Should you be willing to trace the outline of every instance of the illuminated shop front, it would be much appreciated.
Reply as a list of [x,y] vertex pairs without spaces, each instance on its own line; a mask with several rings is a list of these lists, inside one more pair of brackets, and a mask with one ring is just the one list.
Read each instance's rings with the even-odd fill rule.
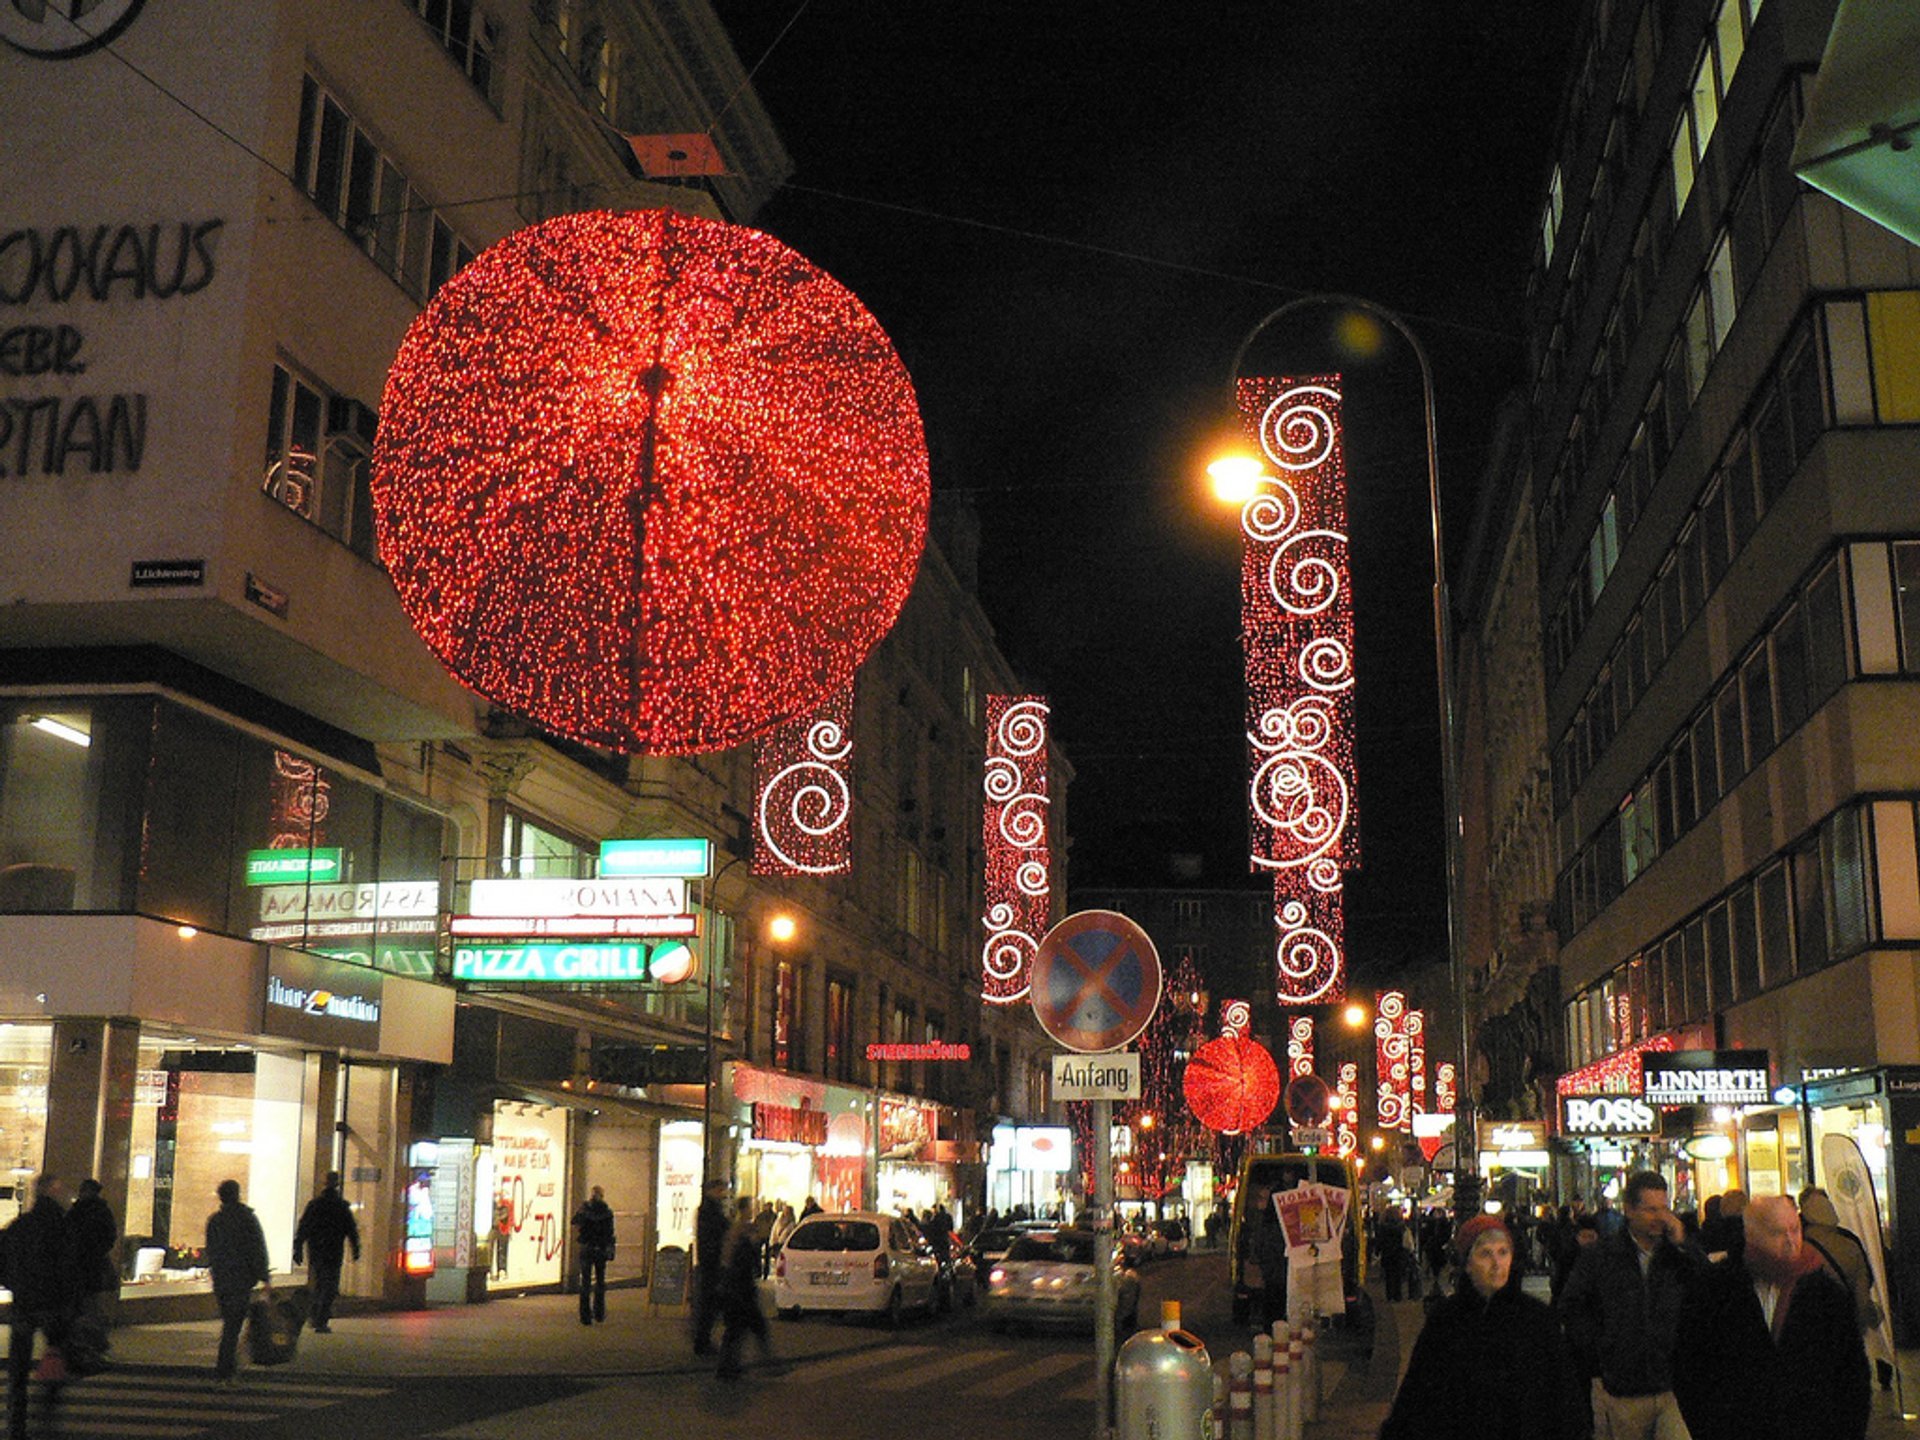
[[988,1205],[1004,1215],[1022,1205],[1037,1215],[1070,1203],[1069,1177],[1077,1173],[1074,1165],[1072,1131],[1067,1126],[1019,1126],[1004,1123],[994,1126],[988,1161]]
[[736,1193],[777,1205],[788,1203],[798,1214],[809,1198],[828,1211],[863,1209],[870,1157],[873,1092],[737,1062],[725,1067],[735,1164],[733,1179]]

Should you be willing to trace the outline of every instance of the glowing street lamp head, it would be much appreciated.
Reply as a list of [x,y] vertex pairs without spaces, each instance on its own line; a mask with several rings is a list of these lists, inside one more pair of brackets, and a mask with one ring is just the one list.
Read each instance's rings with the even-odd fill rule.
[[1359,1029],[1366,1025],[1368,1018],[1368,1014],[1364,1006],[1355,1003],[1347,1005],[1343,1012],[1343,1020],[1350,1028]]
[[767,932],[772,940],[779,943],[785,943],[794,939],[797,933],[797,923],[792,915],[782,912],[773,916],[768,923]]
[[1214,460],[1207,467],[1215,497],[1224,503],[1241,505],[1258,493],[1261,481],[1265,478],[1265,467],[1259,459],[1247,454],[1228,454]]

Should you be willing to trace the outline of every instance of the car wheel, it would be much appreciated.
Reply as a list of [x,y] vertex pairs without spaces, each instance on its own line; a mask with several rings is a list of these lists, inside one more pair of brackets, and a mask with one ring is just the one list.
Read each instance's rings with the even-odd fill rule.
[[801,1306],[792,1306],[778,1312],[781,1319],[791,1322],[799,1321],[804,1314]]
[[897,1285],[890,1293],[883,1314],[884,1323],[890,1328],[898,1328],[902,1321],[904,1306],[902,1291]]

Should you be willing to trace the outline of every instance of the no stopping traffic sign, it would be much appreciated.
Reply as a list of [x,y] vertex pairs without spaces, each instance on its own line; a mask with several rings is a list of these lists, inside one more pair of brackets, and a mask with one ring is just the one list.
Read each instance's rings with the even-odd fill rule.
[[1162,988],[1162,966],[1152,941],[1136,922],[1114,912],[1091,910],[1071,914],[1046,934],[1031,964],[1031,1004],[1042,1029],[1061,1045],[1081,1053],[1109,1050],[1128,1044],[1146,1028],[1157,1006]]

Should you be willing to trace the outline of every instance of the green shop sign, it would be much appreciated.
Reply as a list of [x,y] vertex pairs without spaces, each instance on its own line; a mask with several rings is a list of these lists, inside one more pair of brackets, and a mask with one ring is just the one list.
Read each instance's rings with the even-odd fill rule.
[[247,886],[296,884],[305,882],[328,883],[340,880],[343,869],[343,849],[337,847],[313,849],[274,849],[252,850],[247,853],[245,877]]
[[695,968],[692,952],[683,941],[665,940],[654,942],[543,942],[501,946],[461,945],[454,947],[452,977],[457,980],[509,983],[639,983],[676,984],[688,978]]
[[665,877],[698,878],[708,876],[711,868],[711,842],[703,838],[604,839],[600,844],[599,873],[602,878],[660,878]]

